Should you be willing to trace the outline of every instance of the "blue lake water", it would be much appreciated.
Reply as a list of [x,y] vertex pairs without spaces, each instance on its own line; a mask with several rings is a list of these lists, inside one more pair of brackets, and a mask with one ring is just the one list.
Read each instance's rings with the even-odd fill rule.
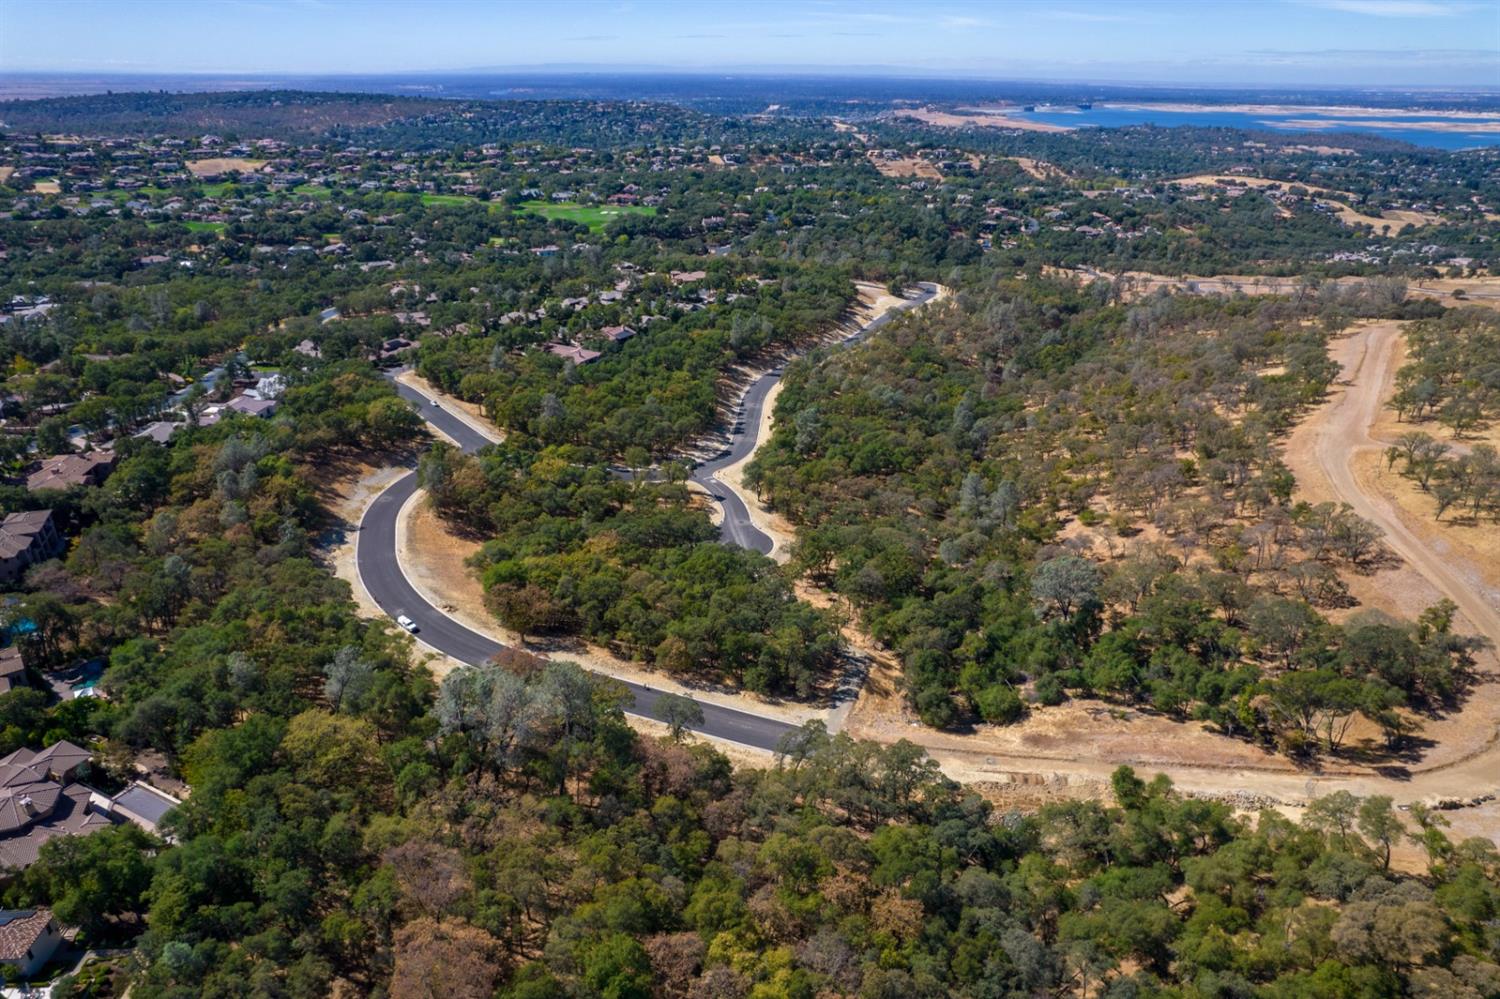
[[[1308,108],[1289,108],[1281,114],[1210,110],[1192,111],[1129,107],[1097,106],[1087,111],[1062,108],[1041,108],[1033,112],[1012,112],[1014,117],[1072,127],[1115,127],[1145,124],[1153,124],[1165,127],[1184,125],[1262,130],[1299,135],[1314,134],[1328,138],[1328,145],[1337,145],[1330,139],[1342,132],[1363,132],[1408,142],[1421,146],[1451,150],[1500,145],[1500,133],[1441,131],[1393,127],[1373,127],[1360,118],[1332,118]],[[1379,113],[1378,121],[1393,123],[1434,121],[1476,124],[1485,119],[1457,117],[1436,118],[1410,112]],[[1316,119],[1329,123],[1322,128],[1314,129],[1285,124],[1290,121]]]

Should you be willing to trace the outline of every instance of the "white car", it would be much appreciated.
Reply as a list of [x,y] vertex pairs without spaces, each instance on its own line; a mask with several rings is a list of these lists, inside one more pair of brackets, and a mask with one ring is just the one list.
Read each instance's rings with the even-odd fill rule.
[[408,632],[413,634],[417,633],[419,629],[416,622],[404,614],[400,614],[396,619],[398,625]]

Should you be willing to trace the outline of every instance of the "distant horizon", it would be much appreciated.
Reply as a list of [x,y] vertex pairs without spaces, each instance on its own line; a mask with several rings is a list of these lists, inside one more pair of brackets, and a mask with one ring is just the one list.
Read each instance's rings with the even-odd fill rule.
[[[897,66],[726,66],[713,71],[693,67],[538,64],[507,67],[475,67],[387,72],[245,72],[206,70],[160,71],[134,70],[0,70],[0,100],[27,99],[7,92],[4,82],[51,81],[98,85],[98,90],[83,86],[35,96],[91,96],[109,92],[109,84],[133,85],[148,90],[163,89],[174,93],[227,92],[243,89],[299,89],[299,85],[350,83],[357,92],[389,93],[393,96],[442,99],[482,99],[466,93],[419,92],[421,88],[399,86],[404,81],[440,82],[546,78],[562,81],[594,78],[605,80],[696,78],[729,81],[741,78],[760,81],[857,80],[869,82],[958,83],[1014,88],[1100,88],[1124,91],[1161,90],[1197,95],[1242,94],[1248,91],[1294,96],[1315,92],[1342,95],[1368,94],[1389,97],[1412,95],[1500,97],[1500,85],[1291,83],[1270,81],[1198,81],[1069,77],[1001,77],[972,72],[944,72]],[[211,86],[211,90],[192,90],[194,84]],[[370,89],[383,83],[391,89]],[[517,98],[493,96],[496,100]]]
[[433,0],[418,5],[369,0],[137,0],[0,0],[0,64],[7,74],[266,77],[429,76],[474,73],[597,72],[601,73],[879,75],[914,78],[1203,87],[1442,89],[1500,88],[1500,7],[1477,0],[1272,0],[1184,5],[1166,0],[939,0],[919,5],[882,0],[764,0],[750,7],[681,0],[515,0],[502,4]]

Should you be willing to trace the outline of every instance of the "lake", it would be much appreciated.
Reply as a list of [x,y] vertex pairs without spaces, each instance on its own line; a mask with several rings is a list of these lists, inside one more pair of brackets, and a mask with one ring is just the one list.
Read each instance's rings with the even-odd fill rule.
[[[1138,106],[1096,105],[1090,109],[1040,106],[1033,112],[1007,112],[1014,117],[1072,127],[1114,127],[1149,124],[1166,127],[1183,125],[1281,131],[1291,134],[1315,134],[1326,139],[1327,145],[1336,146],[1335,137],[1342,132],[1364,132],[1431,148],[1454,150],[1500,145],[1500,132],[1439,131],[1399,127],[1401,123],[1442,121],[1456,126],[1492,123],[1495,118],[1427,115],[1410,111],[1374,111],[1368,120],[1357,117],[1335,118],[1318,109],[1290,107],[1268,110],[1242,111],[1205,108],[1192,110]],[[1316,119],[1320,126],[1314,129],[1291,122],[1305,122]]]

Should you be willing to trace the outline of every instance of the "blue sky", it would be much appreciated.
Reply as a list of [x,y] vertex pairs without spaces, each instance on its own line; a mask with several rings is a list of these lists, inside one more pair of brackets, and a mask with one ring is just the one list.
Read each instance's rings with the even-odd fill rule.
[[523,68],[562,64],[694,70],[898,67],[922,74],[959,74],[1001,79],[1500,87],[1500,0],[1258,0],[1232,3],[1185,0],[856,0],[574,0],[487,2],[476,0],[0,0],[0,69],[12,71],[267,73],[320,74]]

